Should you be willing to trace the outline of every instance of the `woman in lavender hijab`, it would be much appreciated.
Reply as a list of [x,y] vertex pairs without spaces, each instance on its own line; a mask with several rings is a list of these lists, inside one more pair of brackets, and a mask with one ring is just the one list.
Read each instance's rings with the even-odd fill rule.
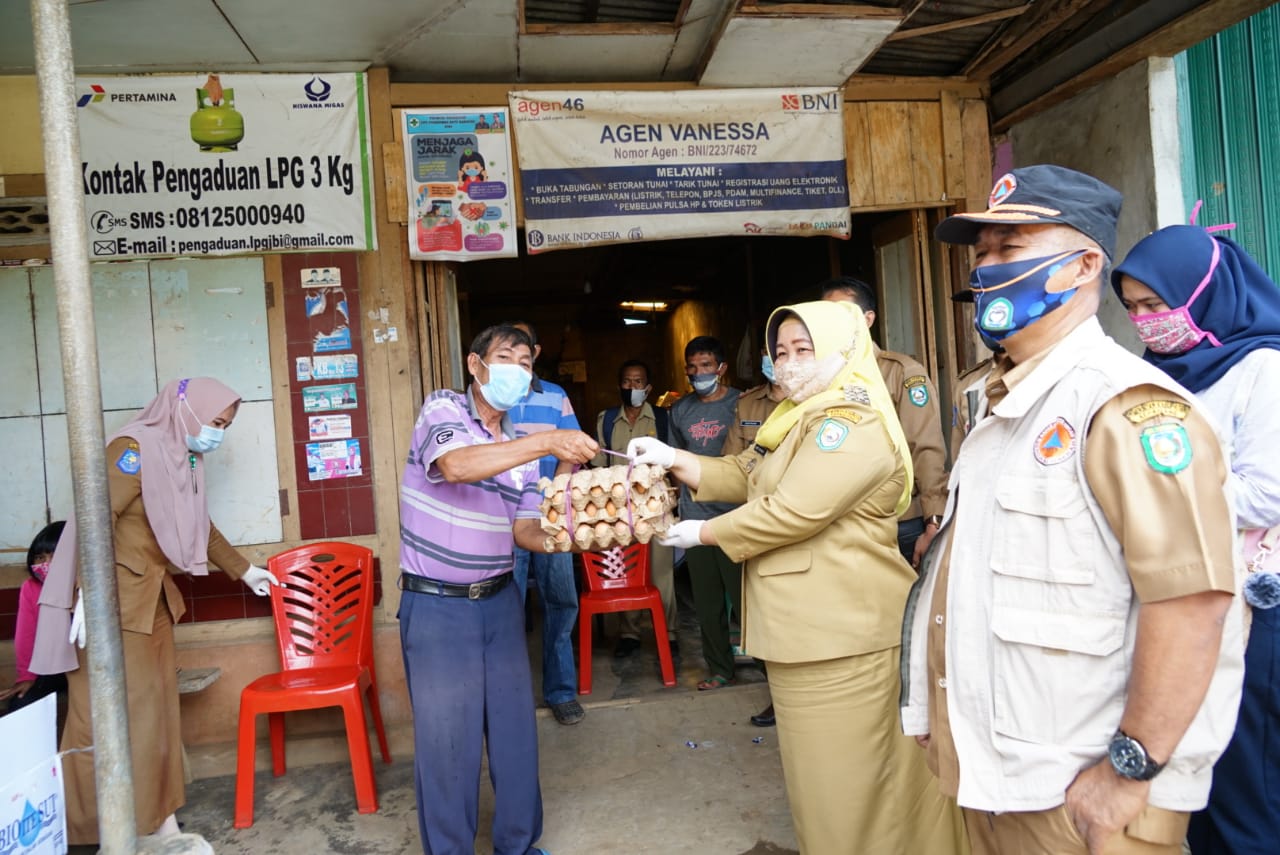
[[[203,455],[216,450],[237,412],[241,399],[234,391],[211,377],[171,381],[137,416],[109,438],[106,455],[114,553],[122,633],[137,829],[139,834],[169,835],[179,831],[174,811],[185,803],[185,795],[173,627],[186,609],[173,575],[207,575],[210,561],[263,596],[277,581],[266,570],[252,566],[209,521]],[[39,674],[68,673],[69,713],[61,747],[65,751],[93,745],[82,599],[79,593],[75,520],[69,520],[52,559],[42,592],[31,670]],[[68,753],[64,762],[68,841],[72,845],[97,843],[99,833],[92,753]]]

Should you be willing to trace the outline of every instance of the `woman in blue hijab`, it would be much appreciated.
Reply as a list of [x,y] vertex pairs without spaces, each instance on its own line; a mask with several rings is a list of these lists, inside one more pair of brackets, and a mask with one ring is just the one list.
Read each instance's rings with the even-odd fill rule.
[[1144,356],[1202,399],[1230,448],[1232,497],[1245,544],[1244,559],[1252,571],[1244,593],[1254,612],[1246,654],[1243,697],[1233,739],[1216,765],[1208,806],[1193,815],[1188,837],[1194,855],[1237,855],[1274,851],[1280,836],[1280,607],[1280,561],[1273,561],[1269,573],[1257,545],[1280,537],[1280,289],[1240,246],[1196,226],[1174,226],[1157,231],[1137,244],[1112,276],[1112,282],[1147,349]]

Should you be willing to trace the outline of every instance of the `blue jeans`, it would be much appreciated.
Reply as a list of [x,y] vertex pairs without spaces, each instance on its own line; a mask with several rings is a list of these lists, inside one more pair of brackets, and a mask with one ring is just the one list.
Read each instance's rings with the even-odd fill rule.
[[530,564],[539,591],[543,614],[542,679],[543,697],[548,705],[561,704],[576,698],[576,672],[572,641],[572,633],[578,610],[578,599],[571,555],[567,553],[532,553],[517,547],[515,551],[514,578],[523,602],[527,593]]
[[420,834],[424,855],[472,855],[477,829],[482,754],[487,746],[490,778],[495,793],[492,832],[495,855],[530,855],[542,831],[542,806],[539,783],[537,733],[519,593],[510,585],[489,598],[473,600],[404,591],[398,615],[408,690],[413,710],[415,753],[415,786]]

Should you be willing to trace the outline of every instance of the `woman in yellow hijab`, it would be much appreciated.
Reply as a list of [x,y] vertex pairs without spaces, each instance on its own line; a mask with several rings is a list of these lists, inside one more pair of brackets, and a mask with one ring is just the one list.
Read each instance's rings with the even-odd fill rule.
[[695,499],[744,503],[733,511],[708,521],[684,521],[673,526],[664,542],[683,547],[714,543],[744,566],[742,623],[745,651],[767,662],[789,802],[801,852],[822,855],[865,853],[925,853],[941,855],[962,851],[964,836],[958,812],[938,792],[920,749],[898,727],[899,648],[904,602],[916,576],[897,550],[896,519],[911,495],[911,466],[905,438],[875,361],[864,321],[849,303],[814,302],[779,308],[771,315],[766,332],[777,381],[788,395],[759,430],[755,447],[735,457],[707,458],[672,449],[653,438],[634,438],[627,451],[635,461],[661,464],[695,491]]

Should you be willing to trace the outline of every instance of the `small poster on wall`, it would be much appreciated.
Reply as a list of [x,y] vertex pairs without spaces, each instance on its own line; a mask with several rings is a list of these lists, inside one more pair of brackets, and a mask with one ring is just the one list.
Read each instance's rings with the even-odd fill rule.
[[309,443],[305,446],[309,481],[351,477],[363,475],[359,440],[352,439],[333,441]]
[[314,440],[343,439],[352,437],[352,421],[350,415],[322,415],[308,417],[309,437]]
[[342,354],[338,355],[317,355],[312,360],[312,375],[315,380],[319,381],[345,379],[354,379],[359,376],[358,365],[358,356],[354,354]]
[[300,273],[301,284],[303,288],[322,288],[341,285],[341,270],[336,267],[325,267],[323,268],[301,268]]
[[409,212],[408,236],[411,259],[468,261],[477,259],[518,256],[512,177],[511,145],[507,107],[438,110],[412,109],[402,111]]
[[302,390],[304,412],[319,412],[337,410],[356,409],[358,405],[356,387],[353,383],[309,387]]

